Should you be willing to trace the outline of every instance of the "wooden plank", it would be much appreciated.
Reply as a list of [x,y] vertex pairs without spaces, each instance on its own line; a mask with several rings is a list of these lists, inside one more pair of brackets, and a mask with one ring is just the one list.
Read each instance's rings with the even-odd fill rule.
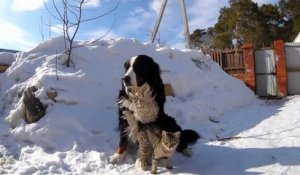
[[224,70],[228,70],[241,69],[246,69],[243,67],[226,67],[228,68],[224,68]]
[[2,73],[6,71],[9,66],[8,64],[0,64],[0,73]]
[[173,96],[174,98],[175,95],[172,87],[171,84],[164,84],[165,96]]

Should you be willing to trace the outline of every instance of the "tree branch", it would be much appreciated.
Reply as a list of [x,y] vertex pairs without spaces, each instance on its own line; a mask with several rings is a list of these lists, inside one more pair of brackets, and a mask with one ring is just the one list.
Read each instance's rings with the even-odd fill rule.
[[116,22],[116,19],[115,19],[113,24],[112,24],[108,30],[104,35],[99,38],[98,38],[91,42],[83,45],[77,46],[72,47],[74,48],[78,48],[90,45],[100,40],[101,40],[109,34],[114,26]]
[[117,9],[120,3],[120,0],[118,0],[118,1],[115,7],[110,10],[107,12],[99,16],[97,16],[93,18],[85,19],[81,21],[83,23],[89,21],[95,20],[99,18],[103,17],[111,13]]
[[[86,19],[82,19],[83,11],[83,7],[86,0],[74,0],[73,3],[68,2],[68,0],[63,0],[59,1],[63,4],[63,9],[62,13],[58,8],[55,0],[51,0],[54,7],[55,11],[58,15],[58,17],[52,14],[50,10],[48,9],[46,5],[45,5],[48,12],[56,19],[62,22],[63,23],[62,28],[64,39],[65,48],[65,52],[67,55],[67,59],[65,63],[67,67],[69,67],[71,62],[72,50],[74,48],[80,47],[78,46],[73,46],[73,42],[77,34],[82,23],[98,19],[111,13],[117,9],[119,5],[121,0],[118,0],[116,6],[107,12],[101,15],[92,18]],[[105,37],[111,31],[115,24],[116,19],[113,24],[105,34],[101,37],[94,41],[93,42],[97,41]],[[53,26],[60,29],[62,29],[58,26]],[[74,27],[74,32],[73,30]]]

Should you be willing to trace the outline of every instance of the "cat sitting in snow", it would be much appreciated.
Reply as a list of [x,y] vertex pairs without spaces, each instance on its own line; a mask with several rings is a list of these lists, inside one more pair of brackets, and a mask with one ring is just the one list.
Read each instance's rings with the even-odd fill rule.
[[138,139],[139,147],[138,154],[137,165],[135,166],[139,166],[138,164],[139,162],[141,168],[146,171],[148,168],[147,163],[147,159],[151,157],[152,159],[152,165],[151,172],[152,174],[156,174],[159,161],[159,160],[163,159],[164,166],[168,169],[173,169],[169,162],[169,158],[173,155],[180,141],[180,132],[167,132],[158,127],[157,125],[153,124],[149,124],[145,125],[139,125],[139,130],[137,138]]

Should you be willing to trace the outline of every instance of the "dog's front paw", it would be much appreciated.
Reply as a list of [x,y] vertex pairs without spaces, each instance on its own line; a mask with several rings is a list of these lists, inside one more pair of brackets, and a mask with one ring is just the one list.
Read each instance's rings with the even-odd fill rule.
[[124,158],[125,153],[122,154],[116,153],[114,155],[110,156],[110,161],[108,161],[112,164],[116,164],[122,162],[122,161]]

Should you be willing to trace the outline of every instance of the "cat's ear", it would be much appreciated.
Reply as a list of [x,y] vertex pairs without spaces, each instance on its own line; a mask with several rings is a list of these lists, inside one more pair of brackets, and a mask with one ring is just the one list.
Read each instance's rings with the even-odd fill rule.
[[140,87],[141,92],[145,93],[142,95],[144,95],[150,92],[151,90],[149,85],[146,84],[148,83],[144,83],[141,87],[141,89]]
[[180,138],[180,136],[181,132],[179,131],[175,133],[174,134],[176,138]]

